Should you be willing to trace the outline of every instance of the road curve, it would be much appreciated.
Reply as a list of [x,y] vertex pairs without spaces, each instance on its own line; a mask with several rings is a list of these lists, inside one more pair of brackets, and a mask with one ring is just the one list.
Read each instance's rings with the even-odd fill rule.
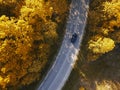
[[[72,0],[70,7],[69,17],[67,23],[66,29],[66,33],[64,37],[64,39],[62,43],[62,45],[58,54],[54,63],[46,76],[39,87],[38,88],[37,90],[61,90],[63,86],[68,78],[75,62],[80,49],[79,48],[81,44],[82,38],[84,33],[84,29],[86,24],[87,13],[89,8],[89,0]],[[70,39],[73,33],[77,33],[78,35],[78,37],[75,43],[73,45],[70,41]]]

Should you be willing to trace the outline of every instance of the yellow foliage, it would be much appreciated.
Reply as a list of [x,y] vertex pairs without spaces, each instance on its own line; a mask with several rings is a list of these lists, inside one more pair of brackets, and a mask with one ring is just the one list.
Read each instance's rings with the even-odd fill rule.
[[[120,0],[97,0],[92,2],[91,3],[91,8],[89,14],[87,29],[89,33],[90,34],[88,38],[89,38],[87,42],[88,43],[87,47],[88,53],[89,51],[87,58],[88,56],[88,60],[93,59],[95,60],[97,58],[101,55],[110,51],[115,47],[115,44],[120,42],[120,37],[119,39],[120,33],[119,34],[120,30]],[[99,36],[101,37],[98,37]]]
[[104,38],[106,37],[97,39],[97,41],[90,40],[89,43],[89,49],[92,50],[93,53],[103,53],[103,54],[112,50],[115,46],[115,44],[113,40],[109,38]]
[[[117,2],[113,1],[111,2],[107,2],[103,3],[104,8],[103,11],[105,15],[105,16],[107,19],[108,20],[109,18],[109,28],[113,29],[111,28],[115,27],[113,26],[120,27],[120,1],[115,1]],[[106,26],[107,26],[107,25],[106,24]]]
[[[7,89],[7,87],[11,86],[14,88],[16,88],[23,85],[28,85],[37,80],[40,78],[40,74],[42,70],[45,66],[51,54],[50,49],[51,51],[51,47],[58,38],[57,30],[58,24],[56,23],[58,19],[57,18],[56,22],[51,19],[51,18],[55,18],[52,16],[55,11],[58,14],[59,22],[62,22],[63,18],[65,18],[65,14],[68,9],[68,5],[66,1],[67,0],[54,0],[53,4],[51,0],[49,0],[46,2],[43,0],[0,0],[0,2],[1,8],[6,10],[6,7],[10,8],[9,10],[4,13],[5,12],[0,12],[0,61],[0,89]],[[11,16],[9,16],[9,11],[11,14]],[[8,13],[5,15],[3,14]]]

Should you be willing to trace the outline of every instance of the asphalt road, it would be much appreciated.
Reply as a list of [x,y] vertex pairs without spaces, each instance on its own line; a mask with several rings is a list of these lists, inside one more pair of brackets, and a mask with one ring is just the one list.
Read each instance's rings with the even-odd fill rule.
[[[74,65],[76,60],[77,60],[77,56],[79,52],[80,49],[79,48],[81,44],[82,38],[84,34],[84,30],[86,23],[87,14],[89,7],[89,0],[72,0],[70,7],[69,18],[67,22],[66,31],[66,35],[65,33],[64,39],[62,43],[62,45],[58,54],[54,63],[46,76],[39,87],[38,86],[38,90],[61,90],[69,76],[72,69]],[[70,40],[72,36],[72,34],[73,34],[76,33],[78,34],[78,37],[75,43],[73,45]]]

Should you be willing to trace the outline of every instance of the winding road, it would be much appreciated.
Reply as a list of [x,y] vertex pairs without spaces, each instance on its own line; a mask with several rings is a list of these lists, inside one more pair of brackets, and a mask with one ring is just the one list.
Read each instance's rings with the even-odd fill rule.
[[[84,34],[85,25],[86,25],[87,14],[89,7],[89,0],[72,0],[70,7],[69,17],[67,23],[66,29],[66,33],[64,37],[64,39],[62,43],[62,45],[58,54],[54,63],[46,76],[39,87],[38,88],[37,90],[61,90],[64,85],[70,74],[70,72],[71,72],[76,60],[77,60],[77,56],[79,52],[80,49],[79,48],[81,44],[82,38]],[[78,37],[75,43],[73,45],[70,40],[72,36],[72,34],[73,34],[76,33],[78,34]]]

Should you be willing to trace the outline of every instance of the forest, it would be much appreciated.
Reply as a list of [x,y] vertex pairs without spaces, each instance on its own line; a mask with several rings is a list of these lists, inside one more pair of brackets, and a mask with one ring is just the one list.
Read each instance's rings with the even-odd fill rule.
[[0,89],[7,90],[18,90],[21,86],[25,86],[30,84],[38,80],[40,80],[43,75],[43,71],[47,71],[44,69],[47,67],[48,63],[52,62],[51,57],[53,57],[56,52],[57,52],[55,48],[59,48],[57,47],[60,46],[61,38],[64,33],[63,27],[65,26],[65,22],[67,15],[69,7],[69,2],[66,0],[0,0]]

